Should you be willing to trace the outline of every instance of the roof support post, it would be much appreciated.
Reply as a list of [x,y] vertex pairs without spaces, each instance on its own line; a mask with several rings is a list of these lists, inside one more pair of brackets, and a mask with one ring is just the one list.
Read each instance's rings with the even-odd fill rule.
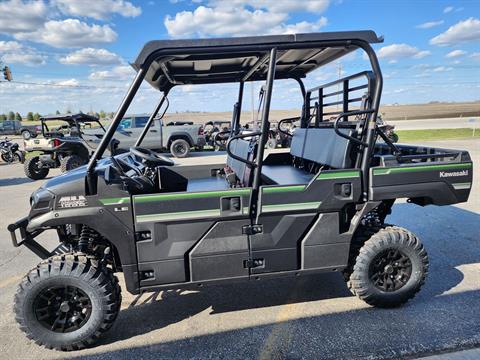
[[371,45],[366,42],[359,41],[355,43],[365,51],[369,58],[375,78],[374,82],[375,86],[372,99],[372,109],[375,111],[371,114],[367,114],[367,118],[364,133],[363,141],[369,144],[363,150],[361,167],[362,173],[363,201],[367,201],[369,196],[370,163],[376,138],[375,134],[376,130],[376,121],[380,104],[381,96],[383,85],[383,78],[378,59]]
[[236,105],[236,112],[234,122],[232,125],[231,134],[235,136],[240,128],[240,121],[242,108],[243,96],[244,86],[244,82],[242,79],[239,84],[239,88],[238,97]]
[[126,95],[122,101],[111,123],[96,150],[90,159],[87,168],[87,190],[86,194],[91,195],[96,193],[96,183],[94,183],[94,169],[98,160],[100,159],[110,143],[117,128],[138,90],[145,76],[146,72],[145,68],[140,68],[135,77]]
[[163,94],[160,100],[154,110],[151,114],[141,133],[139,137],[135,143],[134,147],[140,146],[143,140],[150,128],[153,123],[154,120],[164,103],[170,89],[167,89]]
[[270,52],[270,57],[266,83],[266,90],[261,122],[261,134],[259,138],[256,159],[257,166],[255,168],[252,193],[252,204],[255,205],[250,207],[253,214],[257,219],[257,208],[256,206],[258,198],[258,194],[261,181],[261,170],[263,162],[264,150],[266,142],[267,141],[270,127],[269,116],[273,84],[275,76],[277,49],[273,47]]

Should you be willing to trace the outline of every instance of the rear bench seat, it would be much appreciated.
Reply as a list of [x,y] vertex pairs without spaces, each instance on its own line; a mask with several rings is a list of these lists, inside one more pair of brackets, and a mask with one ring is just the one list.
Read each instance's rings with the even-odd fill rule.
[[[327,166],[334,169],[353,168],[353,162],[350,156],[351,152],[351,145],[350,141],[335,134],[334,128],[297,128],[293,135],[290,152],[292,159],[307,160],[316,164]],[[269,184],[287,185],[302,184],[308,183],[315,175],[301,168],[290,165],[266,165],[264,164],[262,168],[262,177],[265,182]],[[340,129],[341,132],[351,136],[355,130],[352,129]]]
[[[187,191],[191,192],[202,191],[220,190],[227,189],[238,186],[245,187],[251,186],[251,169],[247,164],[235,159],[228,155],[227,158],[227,171],[225,177],[219,176],[196,179],[189,179],[187,187]],[[254,155],[255,148],[251,146],[251,142],[243,139],[234,139],[229,147],[233,154],[243,159],[247,159],[252,160]]]

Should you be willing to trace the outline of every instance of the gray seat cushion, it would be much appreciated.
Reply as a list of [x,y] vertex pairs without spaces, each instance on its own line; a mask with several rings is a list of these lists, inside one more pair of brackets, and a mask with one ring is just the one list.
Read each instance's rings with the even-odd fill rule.
[[315,176],[301,169],[296,168],[290,165],[263,165],[262,170],[262,177],[264,181],[270,184],[286,185],[307,184]]

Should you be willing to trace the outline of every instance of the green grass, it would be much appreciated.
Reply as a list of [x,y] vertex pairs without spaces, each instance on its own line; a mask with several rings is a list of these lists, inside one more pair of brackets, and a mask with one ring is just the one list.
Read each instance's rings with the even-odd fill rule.
[[[461,139],[465,139],[472,138],[473,129],[462,128],[460,129],[440,129],[418,130],[402,130],[396,131],[399,137],[399,142],[401,143],[415,141],[433,141],[438,140]],[[475,134],[475,139],[480,138],[480,129],[476,129]]]

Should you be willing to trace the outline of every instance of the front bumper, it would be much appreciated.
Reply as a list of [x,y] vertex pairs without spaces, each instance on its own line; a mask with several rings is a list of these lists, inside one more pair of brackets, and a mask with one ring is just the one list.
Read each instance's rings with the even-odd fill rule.
[[[27,231],[28,217],[25,217],[8,226],[7,228],[10,233],[13,247],[18,247],[22,245],[26,247],[42,259],[46,259],[51,256],[57,253],[56,251],[50,252],[41,245],[36,241],[35,242],[35,237],[44,231],[43,229],[37,230],[31,232]],[[17,229],[20,234],[20,241],[18,240],[17,235]]]

